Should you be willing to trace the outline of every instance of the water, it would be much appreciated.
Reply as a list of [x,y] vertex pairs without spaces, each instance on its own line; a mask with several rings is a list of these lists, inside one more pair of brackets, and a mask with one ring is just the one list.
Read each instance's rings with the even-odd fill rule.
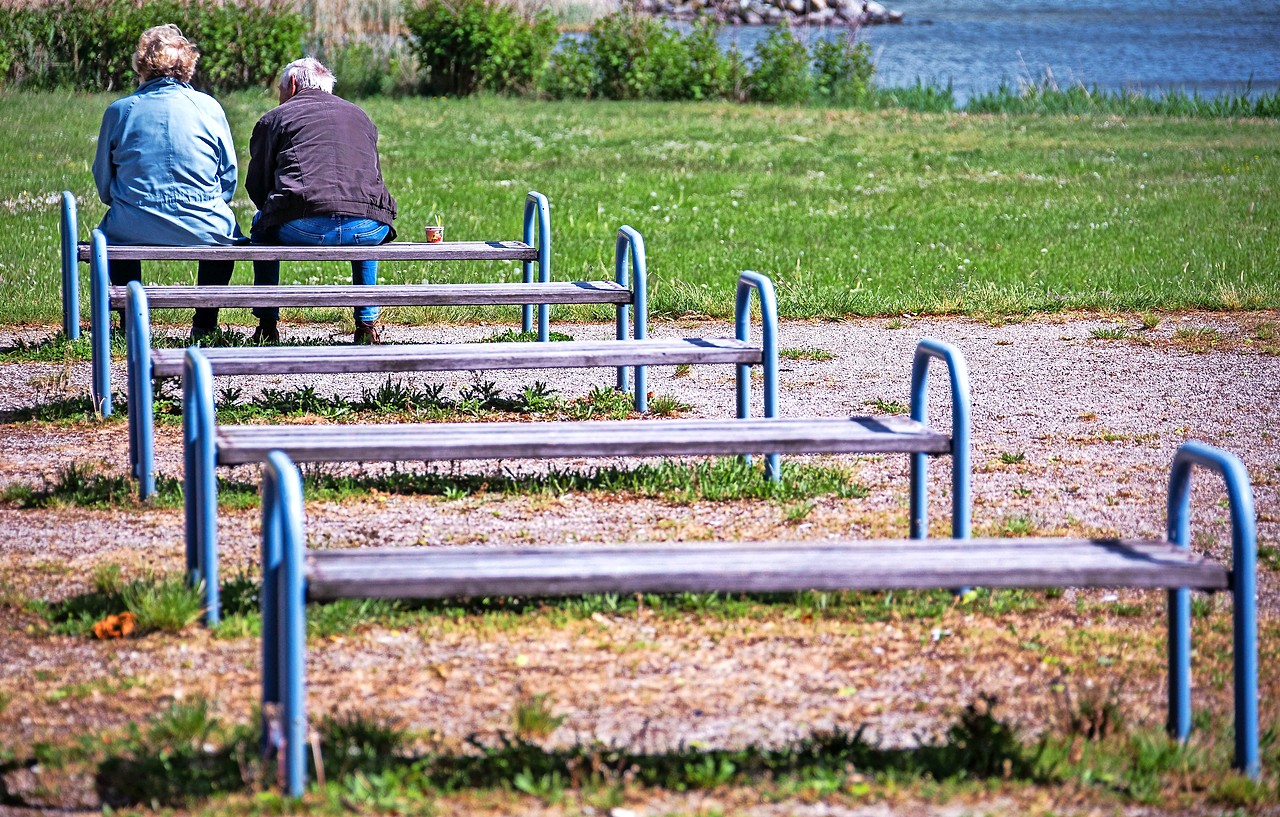
[[[952,85],[958,106],[974,95],[993,90],[1001,83],[1042,82],[1049,71],[1059,88],[1080,83],[1110,91],[1133,90],[1156,95],[1175,89],[1204,96],[1243,92],[1248,85],[1254,94],[1280,90],[1280,4],[1272,0],[952,0],[898,0],[884,5],[905,12],[905,24],[865,27],[858,35],[870,45],[877,61],[877,83],[885,87],[912,85],[918,79],[937,86]],[[735,43],[747,55],[770,30],[766,27],[726,27],[721,36],[723,44]],[[841,36],[843,30],[796,30],[800,37]]]

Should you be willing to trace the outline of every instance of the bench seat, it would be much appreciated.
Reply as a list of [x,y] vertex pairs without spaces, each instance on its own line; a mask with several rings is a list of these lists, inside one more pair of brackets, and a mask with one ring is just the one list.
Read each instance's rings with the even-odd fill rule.
[[[385,261],[494,260],[536,261],[538,257],[538,248],[521,241],[455,241],[434,243],[416,242],[394,242],[378,245],[342,246],[305,246],[247,243],[232,245],[186,246],[110,245],[107,253],[111,259],[149,261],[242,261],[265,260],[290,261],[350,261],[373,260]],[[77,245],[77,260],[86,263],[92,259],[92,243],[80,241]]]
[[217,462],[226,465],[262,462],[271,450],[281,450],[298,462],[336,462],[445,461],[471,459],[732,455],[756,453],[804,454],[809,453],[852,454],[897,452],[941,455],[951,452],[951,436],[903,416],[837,419],[708,419],[645,421],[625,420],[615,421],[386,424],[382,425],[219,425],[214,434]]
[[[142,287],[150,308],[192,308],[204,306],[214,298],[221,308],[242,308],[266,306],[278,307],[437,306],[460,306],[546,304],[588,304],[623,305],[632,303],[632,293],[626,286],[610,281],[580,282],[380,285],[374,287],[350,285],[283,285],[272,287],[233,285],[215,287],[150,285]],[[124,309],[127,304],[127,287],[114,286],[107,289],[111,309]]]
[[922,589],[973,586],[1017,588],[1072,587],[1192,588],[1223,591],[1231,586],[1227,567],[1160,540],[1040,539],[888,540],[825,542],[743,542],[660,544],[558,548],[426,547],[307,550],[305,570],[308,598],[319,600],[343,598],[446,598],[500,595],[565,595],[602,593],[761,592]]

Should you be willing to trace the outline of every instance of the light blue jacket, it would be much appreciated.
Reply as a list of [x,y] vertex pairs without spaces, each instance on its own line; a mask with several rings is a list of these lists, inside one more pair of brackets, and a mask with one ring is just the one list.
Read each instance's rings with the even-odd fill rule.
[[105,111],[92,170],[100,198],[109,208],[100,226],[110,243],[125,245],[151,244],[172,246],[233,243],[243,240],[236,218],[229,206],[238,181],[234,146],[225,114],[215,99],[173,78],[157,78],[142,84],[134,94],[116,101]]

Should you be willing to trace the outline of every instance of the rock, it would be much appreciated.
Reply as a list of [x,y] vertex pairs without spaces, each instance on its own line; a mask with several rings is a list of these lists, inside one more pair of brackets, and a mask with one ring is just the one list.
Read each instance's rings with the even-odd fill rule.
[[785,7],[788,11],[799,15],[805,11],[805,0],[787,0]]
[[754,11],[747,11],[742,22],[746,25],[755,26],[763,25],[765,21],[761,14]]

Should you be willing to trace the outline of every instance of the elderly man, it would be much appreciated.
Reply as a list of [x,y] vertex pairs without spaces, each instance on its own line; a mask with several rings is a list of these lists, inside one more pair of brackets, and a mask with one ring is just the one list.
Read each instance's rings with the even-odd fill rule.
[[[376,245],[393,239],[396,204],[383,182],[377,150],[378,131],[365,113],[355,105],[332,94],[335,78],[331,71],[312,57],[291,62],[284,70],[279,84],[279,105],[261,118],[252,132],[246,189],[259,210],[253,219],[252,240],[258,243],[300,245]],[[378,308],[367,306],[355,309],[355,343],[379,343],[381,338],[375,324]],[[258,343],[278,341],[278,309],[262,308],[253,310],[260,322],[254,338]],[[374,285],[377,280],[377,260],[352,261],[353,284]],[[279,262],[255,263],[255,284],[274,285],[279,283]]]

